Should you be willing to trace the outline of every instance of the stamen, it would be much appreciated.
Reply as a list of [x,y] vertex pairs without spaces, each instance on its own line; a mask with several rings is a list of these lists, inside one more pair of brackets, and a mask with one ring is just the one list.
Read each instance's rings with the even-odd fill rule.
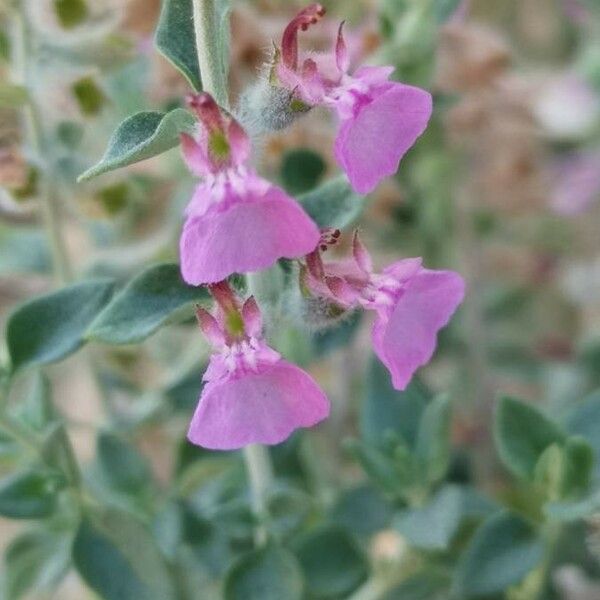
[[290,22],[284,31],[281,44],[282,52],[283,64],[295,72],[298,67],[298,39],[297,41],[298,30],[306,31],[308,27],[318,22],[325,14],[325,8],[320,4],[316,3],[310,5],[298,13],[294,19]]

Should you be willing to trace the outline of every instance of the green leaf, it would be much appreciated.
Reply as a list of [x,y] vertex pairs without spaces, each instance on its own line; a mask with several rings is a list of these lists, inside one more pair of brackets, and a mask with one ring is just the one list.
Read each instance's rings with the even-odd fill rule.
[[460,561],[453,584],[455,598],[466,599],[498,593],[519,582],[540,563],[544,555],[544,544],[530,524],[517,516],[504,511],[489,517],[476,532]]
[[309,149],[300,148],[288,152],[284,154],[282,161],[280,174],[283,186],[288,193],[295,195],[307,192],[315,187],[325,172],[326,166],[324,161],[319,154]]
[[415,458],[425,481],[431,485],[443,477],[448,469],[451,452],[450,436],[451,414],[451,406],[447,396],[443,395],[435,398],[427,405],[420,420],[415,451]]
[[562,444],[565,439],[565,435],[557,425],[532,406],[518,400],[508,397],[503,397],[500,401],[496,412],[494,426],[494,436],[499,455],[506,468],[516,476],[526,479],[531,479],[534,474],[536,465],[540,457],[546,448],[554,443]]
[[13,371],[59,361],[77,350],[85,341],[83,335],[95,317],[109,300],[113,290],[113,281],[104,279],[86,281],[69,286],[47,295],[36,298],[18,307],[9,319],[7,326],[7,343]]
[[367,579],[369,572],[369,567],[365,557],[351,536],[344,530],[335,526],[324,526],[305,535],[296,542],[294,549],[304,573],[307,591],[315,597],[324,599],[345,597],[360,586]]
[[58,18],[62,26],[67,29],[75,27],[84,21],[88,15],[88,8],[84,0],[54,0],[54,7]]
[[387,592],[382,596],[377,600],[440,600],[448,596],[444,593],[449,585],[448,576],[444,573],[432,569],[412,575],[400,584]]
[[98,115],[105,103],[106,99],[105,95],[92,77],[86,76],[74,82],[71,88],[83,115],[90,116]]
[[360,417],[360,425],[361,435],[364,440],[375,445],[382,445],[385,432],[392,432],[399,435],[411,446],[415,443],[421,418],[431,395],[427,389],[418,379],[414,378],[405,391],[399,392],[392,387],[390,375],[385,367],[376,357],[372,357],[367,378],[366,398],[362,405]]
[[59,417],[53,405],[52,396],[49,379],[40,371],[36,374],[33,388],[23,402],[19,403],[16,408],[16,415],[23,424],[34,432],[44,432],[50,424],[57,421]]
[[88,338],[112,344],[128,344],[137,343],[145,339],[176,316],[181,310],[195,302],[200,302],[209,298],[205,287],[195,287],[185,284],[181,278],[179,266],[175,264],[162,264],[150,267],[130,281],[111,301],[92,323],[86,334]]
[[359,536],[368,537],[390,526],[393,514],[393,505],[376,489],[366,484],[361,486],[345,490],[331,509],[330,516],[332,522]]
[[4,595],[0,594],[6,600],[17,600],[21,598],[28,592],[38,591],[45,593],[51,592],[67,572],[70,562],[70,551],[71,541],[70,536],[52,531],[38,530],[32,530],[21,535],[13,540],[5,552],[5,568]]
[[586,439],[592,446],[595,450],[597,463],[597,470],[600,469],[600,390],[591,394],[573,408],[566,421],[566,428],[571,433],[580,435]]
[[303,596],[303,583],[302,574],[295,558],[286,550],[273,544],[269,544],[264,548],[250,552],[242,556],[232,567],[226,575],[224,586],[224,600],[300,600]]
[[406,509],[400,512],[394,523],[397,530],[406,537],[412,546],[426,550],[446,550],[458,532],[461,525],[466,519],[476,519],[487,516],[494,511],[495,505],[472,489],[455,485],[446,485],[439,490],[427,504],[420,508]]
[[0,480],[0,515],[15,519],[29,519],[42,518],[52,514],[56,506],[56,495],[59,488],[64,484],[64,480],[54,472],[39,470],[31,470],[17,473]]
[[600,511],[600,489],[583,498],[575,501],[551,502],[545,504],[543,508],[545,514],[548,518],[559,521],[572,522],[581,520],[596,514]]
[[194,117],[187,111],[179,107],[167,113],[145,111],[134,114],[123,121],[114,132],[109,141],[107,150],[99,163],[89,169],[80,176],[78,181],[85,181],[107,172],[133,164],[160,154],[178,145],[180,133],[191,130],[195,123]]
[[200,91],[202,87],[194,29],[192,0],[164,0],[155,36],[155,45],[159,52],[180,71],[195,90]]
[[175,594],[169,572],[152,536],[135,517],[124,512],[111,509],[84,518],[79,527],[73,545],[73,558],[76,569],[85,582],[101,597],[106,600],[174,600]]
[[152,473],[146,460],[132,444],[111,433],[103,432],[98,436],[97,445],[98,462],[105,480],[114,488],[122,492],[135,494],[147,488],[152,482]]
[[325,183],[314,190],[300,196],[298,200],[303,207],[320,228],[330,227],[342,229],[350,225],[358,218],[365,208],[365,200],[354,192],[344,176],[340,176]]
[[28,100],[28,93],[27,88],[23,86],[6,83],[0,83],[0,108],[18,108],[24,105]]

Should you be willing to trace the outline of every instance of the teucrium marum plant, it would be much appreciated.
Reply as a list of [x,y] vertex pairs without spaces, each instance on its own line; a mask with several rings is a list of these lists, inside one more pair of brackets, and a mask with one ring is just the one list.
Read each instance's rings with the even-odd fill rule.
[[[448,395],[433,396],[414,374],[433,357],[439,331],[447,325],[466,294],[463,278],[454,271],[428,269],[421,258],[396,258],[380,269],[358,235],[347,230],[360,216],[368,193],[398,170],[400,161],[426,129],[433,110],[429,92],[391,80],[394,67],[353,65],[341,24],[327,53],[300,50],[301,33],[326,18],[321,4],[307,5],[283,27],[263,70],[233,107],[227,86],[229,3],[224,0],[164,0],[155,38],[156,47],[191,85],[182,107],[165,112],[143,110],[127,117],[115,130],[100,161],[80,175],[81,183],[180,147],[182,159],[198,181],[180,218],[179,262],[154,263],[122,285],[111,277],[87,277],[67,285],[71,271],[61,239],[53,164],[44,164],[44,209],[57,273],[66,285],[18,306],[7,322],[8,361],[0,369],[0,456],[16,457],[17,470],[0,481],[0,515],[40,522],[9,546],[5,583],[7,599],[19,598],[32,587],[52,588],[72,565],[95,592],[106,600],[181,599],[204,598],[298,600],[304,597],[377,599],[494,598],[508,590],[511,598],[542,599],[562,535],[600,505],[594,485],[595,454],[577,411],[559,423],[514,398],[500,400],[494,422],[498,455],[530,499],[525,505],[513,500],[501,506],[457,476],[451,433],[452,408]],[[95,380],[105,394],[108,420],[98,433],[95,462],[82,473],[42,369],[71,355],[88,343],[103,343],[109,353],[127,352],[171,323],[188,323],[194,316],[211,349],[203,354],[190,344],[194,369],[150,392],[132,391],[144,400],[129,414],[111,410],[109,389],[128,386],[94,363]],[[324,451],[293,431],[314,426],[328,418],[331,403],[305,355],[320,356],[351,338],[365,310],[372,314],[372,351],[357,439],[347,440],[346,450],[364,469],[370,482],[332,496],[327,472],[328,450],[341,446],[335,438]],[[332,153],[342,173],[295,198],[255,169],[261,137],[286,128],[320,106],[331,110],[336,121]],[[191,445],[180,439],[171,483],[155,481],[147,460],[132,441],[137,429],[184,414]],[[425,28],[455,9],[455,1],[407,7],[406,30],[420,18]],[[364,541],[381,529],[392,538],[389,559],[369,564]],[[88,17],[85,2],[55,2],[62,26],[73,27]],[[26,400],[13,405],[8,396],[16,377],[36,371],[36,380]],[[294,327],[309,330],[311,348],[286,343],[285,333]],[[40,135],[39,106],[33,98],[28,108],[34,142]],[[346,257],[328,260],[331,248],[350,238]],[[584,413],[599,416],[598,400],[592,397],[584,402]],[[236,452],[243,448],[246,472],[242,477]],[[15,3],[19,23],[27,25],[26,16]],[[355,373],[339,372],[336,377],[349,381]]]

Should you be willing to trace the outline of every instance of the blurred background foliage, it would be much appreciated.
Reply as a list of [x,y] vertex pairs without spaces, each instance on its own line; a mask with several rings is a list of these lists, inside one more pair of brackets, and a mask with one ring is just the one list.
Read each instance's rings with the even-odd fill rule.
[[[5,340],[0,350],[0,544],[4,550],[1,598],[144,600],[198,599],[289,600],[304,599],[417,600],[486,598],[516,600],[598,600],[600,592],[600,6],[596,0],[378,0],[324,2],[332,20],[305,33],[305,44],[328,49],[339,20],[346,19],[349,44],[360,60],[396,66],[395,78],[433,90],[435,112],[428,130],[404,160],[398,174],[365,199],[354,197],[337,177],[331,151],[334,130],[326,115],[316,109],[290,128],[261,140],[257,168],[297,196],[318,223],[350,230],[357,222],[379,265],[401,256],[423,256],[428,266],[459,270],[470,289],[461,311],[441,336],[435,359],[402,394],[392,389],[387,372],[370,354],[368,320],[355,317],[326,332],[310,333],[280,302],[290,265],[275,268],[259,300],[269,307],[269,338],[286,357],[310,369],[326,389],[334,407],[329,421],[270,450],[275,475],[265,512],[253,510],[241,454],[205,451],[187,444],[184,433],[197,399],[208,350],[193,322],[193,304],[207,300],[205,291],[181,284],[176,263],[181,215],[194,184],[175,149],[178,128],[186,126],[181,97],[199,83],[187,23],[168,20],[187,2],[163,1],[162,27],[154,40],[161,9],[159,0],[4,0],[0,5],[0,316]],[[232,0],[229,56],[232,101],[255,80],[271,46],[302,2]],[[112,148],[94,172],[105,174],[77,184],[77,177],[98,162],[108,145]],[[116,141],[110,134],[133,113],[142,113]],[[255,549],[256,528],[268,531],[268,543]],[[175,59],[183,76],[156,48]],[[133,124],[142,137],[132,146]]]

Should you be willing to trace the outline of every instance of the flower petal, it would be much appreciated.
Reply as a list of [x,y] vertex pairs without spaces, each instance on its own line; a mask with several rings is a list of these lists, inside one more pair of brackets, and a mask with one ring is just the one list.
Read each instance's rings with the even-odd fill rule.
[[188,438],[192,443],[211,449],[228,450],[240,448],[250,444],[277,444],[283,441],[297,428],[312,426],[329,416],[329,402],[324,393],[310,376],[298,367],[284,361],[280,361],[260,373],[251,373],[241,377],[212,384],[208,383],[204,388],[188,432]]
[[181,265],[183,278],[188,284],[197,285],[220,281],[235,273],[246,273],[271,267],[279,258],[298,258],[311,252],[319,242],[320,236],[318,228],[298,204],[277,187],[271,186],[263,196],[256,198],[239,198],[234,201],[223,201],[222,206],[214,205],[204,215],[191,215],[185,223],[180,243]]
[[395,173],[401,159],[424,131],[432,113],[432,100],[429,93],[421,89],[396,83],[392,83],[380,87],[375,98],[360,109],[356,116],[342,120],[334,148],[336,159],[340,165],[346,172],[355,191],[362,194],[370,193],[382,179]]
[[417,368],[427,363],[431,358],[435,349],[438,331],[447,324],[450,318],[464,297],[465,285],[460,275],[451,271],[432,271],[423,269],[408,282],[407,287],[390,314],[378,313],[372,332],[374,351],[391,373],[393,386],[399,390],[405,389]]

